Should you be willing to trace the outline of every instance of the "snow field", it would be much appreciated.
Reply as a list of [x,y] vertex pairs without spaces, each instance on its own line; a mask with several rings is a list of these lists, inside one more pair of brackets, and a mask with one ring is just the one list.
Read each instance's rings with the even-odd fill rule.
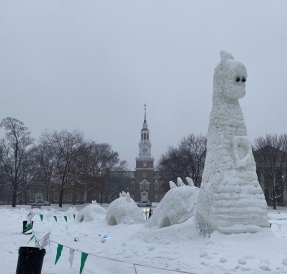
[[[83,273],[103,274],[110,273],[129,274],[135,272],[132,264],[108,260],[92,256],[92,254],[133,263],[193,273],[220,273],[224,274],[235,273],[287,273],[287,266],[281,262],[287,258],[286,238],[287,234],[287,211],[282,209],[277,212],[269,211],[269,220],[272,224],[272,228],[262,228],[261,232],[253,234],[249,233],[240,234],[224,235],[217,232],[212,233],[209,238],[199,234],[193,217],[182,223],[159,229],[155,228],[147,228],[144,224],[120,224],[112,226],[107,224],[104,213],[97,220],[78,222],[68,218],[68,222],[63,218],[68,212],[53,210],[51,215],[57,214],[58,218],[58,223],[52,218],[44,218],[51,211],[43,210],[38,210],[34,218],[34,234],[41,239],[48,231],[52,231],[52,240],[67,246],[90,254],[87,259]],[[22,221],[26,219],[27,209],[18,208],[14,209],[8,208],[0,208],[1,220],[0,229],[1,235],[0,254],[1,258],[0,273],[15,274],[18,255],[18,247],[26,246],[31,236],[22,234]],[[47,248],[43,266],[42,274],[70,273],[72,274],[79,273],[81,253],[75,251],[75,259],[71,270],[69,260],[69,249],[64,247],[61,257],[56,265],[54,265],[56,254],[57,244],[53,243]],[[162,274],[173,273],[167,271],[140,266],[136,266],[137,273]],[[109,237],[103,244],[101,241],[105,233]],[[44,215],[42,223],[38,214]],[[80,237],[78,242],[73,241],[75,237]],[[34,242],[30,242],[27,246],[33,246]],[[281,230],[276,224],[281,224]]]

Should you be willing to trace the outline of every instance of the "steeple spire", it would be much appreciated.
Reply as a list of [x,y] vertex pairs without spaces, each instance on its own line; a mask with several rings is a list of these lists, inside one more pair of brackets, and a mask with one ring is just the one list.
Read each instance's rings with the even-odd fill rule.
[[148,105],[144,104],[144,108],[145,112],[144,117],[144,123],[146,123],[146,106]]

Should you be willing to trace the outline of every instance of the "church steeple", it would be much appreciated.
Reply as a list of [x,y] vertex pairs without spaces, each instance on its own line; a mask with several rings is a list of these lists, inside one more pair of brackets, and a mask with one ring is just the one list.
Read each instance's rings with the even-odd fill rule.
[[139,158],[151,158],[151,143],[149,139],[150,131],[149,133],[146,117],[146,106],[144,103],[144,119],[143,126],[141,132],[141,139],[139,143]]

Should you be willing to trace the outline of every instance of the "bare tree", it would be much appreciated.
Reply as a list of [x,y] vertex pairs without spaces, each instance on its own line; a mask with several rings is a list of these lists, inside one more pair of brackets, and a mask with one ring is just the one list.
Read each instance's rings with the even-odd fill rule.
[[47,150],[47,154],[53,155],[55,159],[55,164],[53,174],[53,178],[58,186],[60,194],[59,201],[59,207],[62,207],[64,190],[73,184],[75,179],[73,176],[75,167],[77,163],[77,156],[80,148],[84,142],[83,134],[77,130],[72,131],[70,132],[66,130],[56,131],[50,132],[45,130],[40,137],[40,141],[43,145],[43,147]]
[[286,188],[287,184],[287,135],[268,134],[264,137],[260,137],[255,139],[253,147],[253,152],[256,163],[256,169],[259,181],[263,184],[264,191],[266,200],[269,205],[271,201],[274,210],[276,206],[281,201],[283,201],[283,193]]
[[5,182],[9,184],[12,192],[12,207],[16,207],[17,197],[24,192],[30,184],[34,182],[36,175],[34,152],[32,145],[34,141],[30,134],[27,127],[24,126],[24,123],[14,118],[8,117],[3,119],[0,125],[2,127],[6,130],[5,138],[0,140],[0,157],[1,169],[2,177]]
[[161,156],[157,165],[157,169],[160,173],[162,178],[169,180],[174,181],[179,177],[185,180],[186,176],[192,178],[196,186],[200,187],[205,160],[206,154],[206,145],[207,141],[205,136],[191,134],[186,137],[182,138],[177,147],[169,146],[167,152]]

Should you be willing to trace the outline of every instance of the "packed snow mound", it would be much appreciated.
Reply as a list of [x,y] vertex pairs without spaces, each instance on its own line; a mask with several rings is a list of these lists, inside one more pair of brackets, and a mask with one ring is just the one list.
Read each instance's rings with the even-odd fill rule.
[[75,219],[79,222],[85,221],[89,221],[98,220],[106,214],[106,209],[97,204],[93,203],[83,208],[79,214],[78,212],[77,219]]
[[142,212],[132,198],[131,199],[129,193],[127,193],[125,197],[121,197],[113,201],[109,206],[107,210],[106,221],[109,225],[125,224],[142,223],[144,222],[143,214]]
[[195,214],[197,199],[199,191],[199,188],[192,186],[188,186],[184,185],[181,180],[178,180],[179,187],[175,187],[171,184],[172,188],[167,192],[162,200],[154,211],[152,217],[148,220],[147,225],[149,227],[154,227],[161,228],[174,225],[179,224],[184,222]]
[[215,70],[213,81],[213,102],[207,138],[207,152],[204,171],[197,205],[196,216],[196,220],[200,230],[206,233],[210,233],[216,230],[224,234],[254,232],[260,231],[262,227],[268,227],[267,209],[267,205],[261,188],[258,181],[255,163],[250,143],[246,137],[247,133],[243,115],[238,99],[244,98],[246,91],[246,86],[247,72],[245,66],[241,63],[235,60],[231,54],[221,50],[221,61]]

